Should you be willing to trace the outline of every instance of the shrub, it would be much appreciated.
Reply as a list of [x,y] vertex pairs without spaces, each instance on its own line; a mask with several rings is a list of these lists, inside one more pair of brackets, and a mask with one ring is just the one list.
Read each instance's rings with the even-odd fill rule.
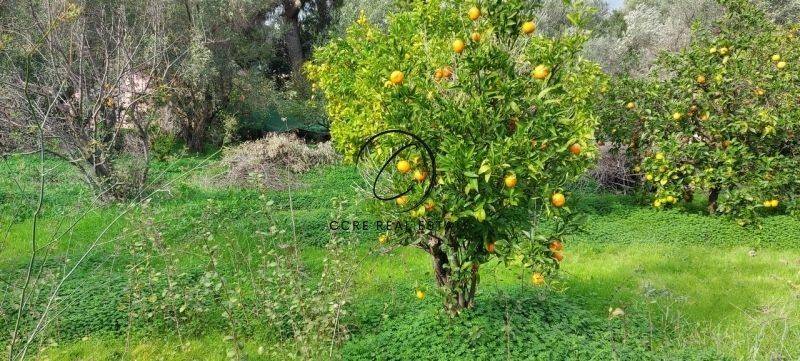
[[[596,122],[592,110],[593,94],[605,80],[596,64],[582,60],[578,55],[587,35],[579,29],[566,30],[557,38],[535,35],[534,6],[524,1],[481,1],[480,10],[467,1],[440,0],[414,3],[412,7],[389,18],[386,32],[361,19],[347,30],[347,35],[317,50],[308,73],[326,97],[334,143],[346,156],[353,156],[372,133],[394,128],[418,135],[432,148],[438,168],[433,174],[432,159],[419,147],[406,147],[402,136],[389,135],[370,144],[363,160],[384,167],[364,168],[378,178],[377,190],[395,193],[377,207],[387,219],[400,223],[424,222],[426,230],[399,228],[385,235],[384,241],[421,248],[432,256],[437,283],[445,294],[447,307],[452,313],[473,305],[479,265],[493,259],[526,266],[535,272],[535,284],[547,283],[562,259],[561,240],[577,228],[578,218],[569,212],[570,201],[564,196],[563,185],[581,175],[592,164],[597,153],[593,139]],[[584,13],[576,7],[566,16],[575,25],[583,23]],[[541,216],[555,220],[555,229],[546,230],[536,225]],[[426,201],[423,189],[435,185]]]
[[[735,215],[740,220],[750,219],[763,211],[774,211],[777,207],[796,210],[800,179],[798,175],[798,133],[800,126],[796,104],[800,91],[797,81],[800,76],[796,62],[800,52],[796,26],[789,28],[777,25],[747,1],[727,0],[721,3],[729,9],[714,32],[696,30],[691,46],[682,52],[665,55],[660,62],[660,73],[671,75],[658,85],[659,96],[646,105],[643,135],[648,145],[641,167],[655,194],[654,207],[664,207],[683,198],[689,200],[696,189],[708,191],[709,211]],[[653,90],[639,90],[639,93],[649,93]]]
[[598,162],[595,168],[589,170],[589,176],[596,181],[600,188],[609,191],[617,191],[625,193],[637,187],[639,183],[639,178],[636,174],[632,173],[629,160],[624,153],[628,149],[623,146],[622,150],[617,149],[609,145],[604,145],[599,147],[600,153]]
[[250,184],[255,180],[270,188],[279,189],[283,187],[287,181],[287,171],[296,174],[303,173],[315,167],[336,162],[340,158],[328,142],[319,144],[315,147],[310,147],[293,134],[281,133],[275,133],[257,141],[247,142],[233,148],[225,149],[222,163],[230,168],[226,179],[233,184]]

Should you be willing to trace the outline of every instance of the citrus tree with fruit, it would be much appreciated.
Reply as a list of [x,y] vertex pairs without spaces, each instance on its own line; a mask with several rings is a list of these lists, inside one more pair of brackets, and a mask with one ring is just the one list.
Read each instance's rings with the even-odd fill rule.
[[661,96],[660,83],[647,77],[637,78],[626,76],[619,76],[611,79],[608,85],[600,89],[597,110],[600,120],[597,131],[598,145],[608,144],[612,151],[624,153],[628,158],[633,168],[641,162],[643,152],[647,150],[648,144],[643,142],[643,135],[645,122],[652,114]]
[[643,175],[654,191],[653,206],[666,207],[683,199],[690,200],[695,191],[702,190],[708,193],[709,211],[735,215],[741,221],[785,207],[793,211],[797,206],[800,178],[800,110],[796,105],[800,97],[800,47],[797,27],[779,27],[746,0],[727,0],[721,3],[728,9],[713,31],[694,30],[692,45],[680,53],[667,54],[661,59],[659,73],[668,75],[659,86],[660,99],[648,102],[644,135],[650,146],[641,164]]
[[[486,0],[482,1],[433,0],[415,2],[407,9],[390,17],[385,31],[360,18],[343,36],[318,49],[307,68],[316,88],[325,96],[331,121],[331,132],[336,147],[352,159],[371,136],[385,130],[400,130],[417,136],[431,149],[431,155],[417,143],[410,147],[398,132],[373,140],[365,164],[374,164],[377,179],[373,182],[382,200],[376,201],[380,216],[403,224],[424,225],[419,227],[397,227],[381,236],[380,241],[389,245],[412,245],[431,255],[435,280],[444,296],[447,309],[454,313],[473,305],[481,265],[494,260],[530,269],[528,278],[536,285],[552,284],[560,262],[564,260],[563,238],[577,230],[581,219],[569,210],[574,202],[564,188],[596,161],[594,95],[606,81],[598,66],[579,57],[587,36],[579,27],[586,15],[577,7],[566,16],[574,26],[554,39],[537,34],[533,4],[523,1]],[[424,289],[416,289],[417,297],[424,298]]]

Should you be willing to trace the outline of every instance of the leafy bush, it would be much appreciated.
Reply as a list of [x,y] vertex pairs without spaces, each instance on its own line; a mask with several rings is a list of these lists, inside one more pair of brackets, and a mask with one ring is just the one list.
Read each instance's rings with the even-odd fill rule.
[[[597,151],[593,140],[596,121],[592,111],[593,94],[605,81],[597,65],[583,60],[578,54],[588,36],[578,28],[569,29],[554,38],[534,34],[534,5],[520,1],[486,1],[478,8],[465,1],[440,0],[414,3],[412,7],[389,18],[387,31],[383,31],[362,18],[347,31],[347,35],[317,50],[308,72],[327,98],[334,144],[347,156],[353,156],[368,137],[381,130],[396,129],[410,132],[424,139],[435,153],[437,168],[434,175],[430,157],[419,147],[404,147],[405,138],[392,136],[378,139],[364,155],[368,172],[379,179],[378,190],[397,194],[378,206],[386,218],[398,222],[426,223],[428,230],[398,229],[385,236],[390,244],[415,245],[434,257],[434,271],[450,311],[472,306],[480,264],[495,258],[534,269],[534,283],[541,285],[554,272],[563,256],[560,249],[563,238],[577,228],[577,217],[570,213],[562,186],[581,175],[593,162]],[[543,216],[555,220],[555,229],[546,231],[530,222]],[[576,6],[566,17],[575,25],[583,24],[585,13]],[[436,185],[427,201],[422,199],[425,187]],[[382,171],[395,160],[397,171]]]
[[286,133],[274,133],[258,141],[246,142],[235,147],[226,149],[221,163],[229,167],[227,178],[229,182],[236,184],[250,184],[254,181],[269,188],[278,189],[282,188],[289,179],[288,175],[306,172],[314,167],[336,162],[340,158],[328,142],[319,144],[315,147],[310,147],[295,135]]
[[151,149],[154,158],[160,161],[164,161],[175,152],[181,143],[176,135],[165,131],[159,131],[154,134],[152,141]]

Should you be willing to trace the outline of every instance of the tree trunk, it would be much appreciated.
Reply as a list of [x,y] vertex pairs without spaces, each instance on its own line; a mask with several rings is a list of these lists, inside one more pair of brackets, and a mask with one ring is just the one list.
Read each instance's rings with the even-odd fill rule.
[[685,186],[683,190],[683,196],[684,202],[689,203],[691,203],[694,199],[694,189],[689,186]]
[[717,210],[717,205],[719,194],[719,188],[715,186],[716,187],[712,187],[709,193],[708,202],[708,212],[711,214],[715,214]]
[[187,132],[186,139],[187,146],[191,152],[196,153],[200,153],[204,150],[205,138],[205,121],[203,124],[199,124]]
[[324,33],[331,21],[331,5],[334,4],[329,4],[328,0],[316,0],[318,16],[319,20],[317,26],[317,30],[318,34],[324,34]]
[[451,261],[447,253],[441,248],[446,246],[438,238],[432,237],[429,239],[427,252],[432,256],[432,263],[437,286],[443,290],[445,294],[445,309],[451,314],[456,315],[464,309],[473,307],[478,280],[479,268],[478,264],[473,264],[467,276],[460,274],[461,264],[458,260]]
[[300,0],[284,0],[284,12],[283,16],[288,26],[284,39],[286,44],[286,49],[292,70],[292,78],[297,89],[302,91],[305,87],[305,77],[303,76],[302,67],[304,61],[304,57],[302,49],[301,30],[299,19],[299,14],[304,2]]

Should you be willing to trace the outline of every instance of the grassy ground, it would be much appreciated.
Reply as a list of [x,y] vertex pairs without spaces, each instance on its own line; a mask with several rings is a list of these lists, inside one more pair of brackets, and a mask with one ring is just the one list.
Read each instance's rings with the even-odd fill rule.
[[[759,227],[743,228],[727,220],[699,214],[700,204],[683,210],[658,211],[638,205],[634,198],[582,190],[579,205],[590,216],[587,231],[568,242],[562,282],[566,287],[561,293],[533,288],[520,270],[492,264],[482,269],[482,285],[476,310],[459,320],[448,320],[440,314],[428,261],[421,252],[409,248],[379,255],[375,232],[356,232],[359,243],[351,250],[360,261],[352,271],[351,314],[346,317],[350,340],[325,353],[348,359],[442,358],[446,357],[560,359],[568,355],[585,359],[689,359],[745,359],[800,359],[800,221],[784,216],[768,216]],[[61,235],[51,246],[43,248],[36,266],[62,276],[94,241],[98,245],[64,285],[64,305],[53,331],[39,347],[44,359],[224,359],[227,355],[226,332],[218,316],[179,336],[162,325],[145,325],[132,330],[123,326],[127,315],[120,309],[130,271],[124,267],[138,256],[124,247],[124,235],[145,219],[152,219],[160,239],[180,251],[179,269],[190,270],[202,268],[201,244],[213,243],[225,249],[255,253],[271,226],[278,225],[289,238],[294,228],[301,243],[302,257],[310,272],[319,273],[327,255],[323,245],[330,239],[328,220],[336,218],[371,219],[357,203],[362,196],[353,189],[360,181],[354,169],[346,166],[327,167],[302,177],[303,188],[290,192],[222,187],[215,179],[223,172],[213,160],[190,159],[155,165],[153,174],[166,180],[146,208],[134,208],[104,233],[107,224],[127,209],[125,205],[91,207],[90,196],[69,168],[56,161],[47,161],[49,186],[39,232],[40,244],[46,245],[54,234]],[[15,158],[0,164],[0,220],[4,234],[0,238],[0,276],[5,285],[0,300],[0,329],[10,328],[16,297],[10,286],[19,280],[30,258],[31,208],[36,199],[36,162],[29,158]],[[244,353],[255,359],[276,355],[267,351],[281,348],[288,354],[296,345],[256,327],[242,343]],[[232,251],[221,258],[221,272],[235,273],[244,258]],[[428,289],[428,297],[419,302],[413,295],[416,288]],[[341,212],[335,212],[333,198],[348,201]],[[610,317],[609,308],[622,308],[625,316]]]

